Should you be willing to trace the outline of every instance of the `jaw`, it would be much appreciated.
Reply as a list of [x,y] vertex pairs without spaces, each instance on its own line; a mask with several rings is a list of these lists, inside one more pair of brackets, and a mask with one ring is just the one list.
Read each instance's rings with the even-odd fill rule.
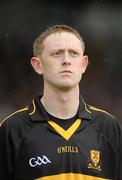
[[44,89],[48,91],[50,94],[50,91],[54,91],[55,93],[59,92],[63,92],[61,93],[66,92],[64,93],[72,91],[73,89],[73,91],[78,88],[79,88],[79,86],[80,80],[76,82],[72,81],[74,80],[68,79],[63,80],[65,79],[61,80],[60,80],[56,82],[51,82],[51,83],[45,80],[44,81]]

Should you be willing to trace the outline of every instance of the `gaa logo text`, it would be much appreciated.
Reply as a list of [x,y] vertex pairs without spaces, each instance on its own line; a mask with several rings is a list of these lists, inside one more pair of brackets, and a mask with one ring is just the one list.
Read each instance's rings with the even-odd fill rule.
[[29,161],[29,165],[32,167],[41,166],[43,164],[51,163],[51,161],[44,155],[41,157],[37,156],[30,159]]

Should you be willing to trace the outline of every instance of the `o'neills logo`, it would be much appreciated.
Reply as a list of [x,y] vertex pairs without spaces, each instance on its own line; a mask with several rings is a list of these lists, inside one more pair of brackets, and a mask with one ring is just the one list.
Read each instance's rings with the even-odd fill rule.
[[79,151],[78,147],[74,146],[62,146],[57,148],[57,151],[60,155],[60,153],[78,153]]

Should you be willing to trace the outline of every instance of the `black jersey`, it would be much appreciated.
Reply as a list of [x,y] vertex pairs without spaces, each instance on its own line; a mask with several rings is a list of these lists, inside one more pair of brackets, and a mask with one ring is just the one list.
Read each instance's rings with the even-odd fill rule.
[[106,112],[89,105],[85,103],[80,96],[80,103],[78,111],[77,118],[67,129],[63,129],[60,125],[50,119],[47,112],[45,110],[40,101],[41,96],[37,96],[28,107],[25,108],[14,113],[8,117],[1,123],[0,134],[0,180],[122,180],[122,131],[116,119]]

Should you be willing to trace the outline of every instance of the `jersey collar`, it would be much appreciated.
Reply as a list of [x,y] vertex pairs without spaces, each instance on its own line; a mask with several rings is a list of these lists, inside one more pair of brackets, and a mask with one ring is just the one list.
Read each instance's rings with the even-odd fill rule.
[[[48,121],[49,119],[48,114],[42,104],[40,100],[42,96],[41,95],[37,95],[32,101],[30,105],[28,107],[28,113],[30,117],[31,121]],[[81,95],[80,98],[80,102],[78,112],[78,118],[84,119],[86,120],[90,120],[91,118],[91,111],[89,109],[87,104],[85,103],[83,98],[82,97]]]

